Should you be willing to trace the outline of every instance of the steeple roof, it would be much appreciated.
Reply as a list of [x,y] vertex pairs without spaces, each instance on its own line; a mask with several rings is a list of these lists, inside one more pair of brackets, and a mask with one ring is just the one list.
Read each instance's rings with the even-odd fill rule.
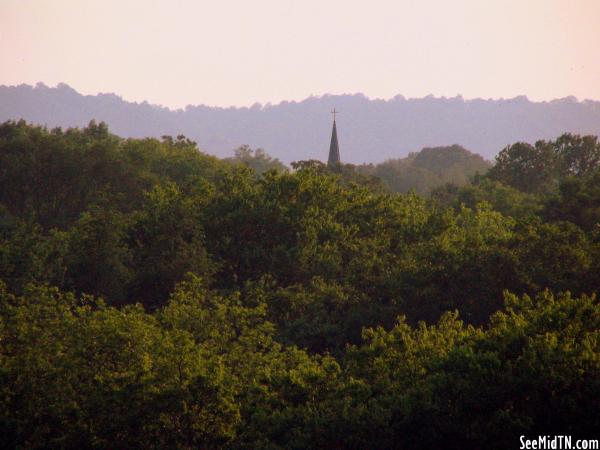
[[335,115],[334,117],[333,126],[331,139],[329,153],[328,162],[328,166],[340,165],[341,161],[336,127]]

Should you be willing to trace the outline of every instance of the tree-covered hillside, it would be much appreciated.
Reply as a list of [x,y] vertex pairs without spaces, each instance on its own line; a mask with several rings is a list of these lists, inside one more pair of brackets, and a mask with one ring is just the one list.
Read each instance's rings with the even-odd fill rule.
[[[485,175],[486,163],[460,148],[426,150],[407,159],[365,169],[346,166],[330,169],[315,161],[298,161],[291,170],[263,170],[279,163],[262,152],[242,148],[233,162],[202,154],[185,136],[126,140],[110,133],[105,124],[90,123],[85,129],[47,129],[19,121],[0,124],[0,447],[5,448],[264,448],[399,448],[502,449],[519,447],[519,436],[559,435],[594,439],[600,426],[600,305],[595,295],[600,289],[600,190],[600,146],[594,137],[569,135],[529,146],[519,143],[506,147]],[[449,182],[427,196],[389,192],[394,180],[376,171],[403,166],[421,169]],[[470,182],[445,172],[449,159],[480,174]]]
[[219,107],[203,105],[191,105],[175,110],[145,102],[139,103],[130,102],[113,93],[84,95],[62,82],[53,88],[38,82],[38,85],[0,86],[0,121],[21,118],[36,124],[46,124],[50,127],[83,127],[92,119],[108,123],[112,131],[124,137],[156,137],[183,134],[198,142],[200,148],[219,157],[231,157],[231,150],[247,143],[253,148],[261,148],[286,164],[299,160],[319,159],[327,155],[331,124],[328,112],[335,107],[342,112],[337,121],[342,161],[353,164],[372,163],[406,157],[409,152],[424,148],[457,143],[491,160],[505,144],[519,141],[532,142],[539,138],[552,139],[564,132],[600,135],[600,101],[581,100],[571,97],[542,102],[533,101],[524,96],[502,99],[465,99],[460,96],[409,98],[399,95],[387,100],[369,98],[362,94],[353,94],[313,96],[300,101],[283,101],[277,104],[257,104],[247,107]]
[[380,178],[391,191],[404,193],[413,190],[421,194],[428,194],[434,189],[444,184],[448,183],[460,186],[467,184],[471,178],[478,174],[484,174],[492,165],[479,155],[472,153],[457,144],[447,147],[425,148],[418,152],[409,154],[406,158],[389,160],[379,164],[362,165],[356,168],[359,172]]

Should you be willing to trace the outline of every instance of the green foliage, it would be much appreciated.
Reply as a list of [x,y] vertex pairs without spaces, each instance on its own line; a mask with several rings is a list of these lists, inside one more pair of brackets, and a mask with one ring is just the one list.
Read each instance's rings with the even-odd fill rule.
[[168,138],[161,142],[154,139],[134,140],[123,140],[109,133],[105,124],[97,125],[93,120],[85,129],[51,130],[27,125],[24,121],[0,124],[0,193],[0,203],[14,216],[35,221],[47,229],[54,227],[67,228],[92,204],[105,204],[126,213],[141,205],[144,192],[156,184],[171,181],[184,188],[200,178],[211,178],[227,165],[199,152],[194,143],[180,136],[175,140]]
[[447,147],[424,148],[419,153],[411,153],[405,158],[386,161],[377,165],[365,165],[357,167],[359,172],[371,175],[382,179],[384,183],[391,191],[404,193],[413,190],[421,194],[427,194],[434,189],[447,183],[455,184],[460,186],[468,183],[470,179],[478,173],[484,174],[491,165],[480,156],[472,153],[457,145]]
[[397,275],[405,302],[403,311],[412,319],[416,318],[434,321],[443,311],[459,309],[467,320],[474,323],[482,323],[501,305],[502,291],[510,280],[512,269],[510,256],[506,250],[513,237],[514,221],[490,209],[489,205],[484,203],[477,206],[476,211],[463,207],[459,213],[455,214],[448,210],[442,216],[441,230],[427,240],[417,243],[398,269]]
[[537,141],[535,146],[525,143],[517,143],[503,149],[496,157],[496,163],[488,174],[491,179],[498,181],[527,193],[539,193],[546,192],[554,187],[556,180],[556,171],[557,161],[552,145],[544,141]]
[[542,215],[549,220],[557,220],[568,221],[577,225],[588,232],[596,231],[600,222],[600,169],[584,177],[569,177],[562,180],[557,194],[549,198],[545,205]]
[[442,207],[452,207],[458,210],[462,204],[472,209],[478,204],[485,202],[490,204],[494,210],[516,219],[524,219],[534,216],[539,213],[542,208],[541,200],[537,196],[523,192],[519,190],[486,177],[474,179],[472,183],[460,187],[451,183],[432,190],[431,197],[436,204]]
[[46,227],[64,227],[71,221],[75,220],[86,205],[98,199],[103,193],[103,188],[107,188],[120,175],[121,167],[115,159],[114,150],[118,142],[118,138],[109,134],[104,123],[99,126],[92,122],[89,127],[83,130],[71,129],[64,132],[59,129],[48,131],[39,127],[30,127],[23,120],[17,123],[9,122],[0,125],[0,167],[4,168],[0,174],[0,201],[14,216],[33,219]]
[[542,223],[538,220],[527,223],[520,224],[512,243],[514,266],[519,278],[517,286],[526,292],[536,292],[550,287],[558,291],[565,291],[569,290],[576,293],[595,292],[600,288],[597,282],[586,284],[589,279],[590,271],[594,253],[591,244],[583,231],[569,222]]
[[[566,134],[553,143],[515,144],[502,152],[490,175],[468,178],[488,165],[459,147],[427,149],[406,159],[372,167],[328,166],[312,160],[292,164],[294,171],[269,170],[278,164],[261,151],[242,147],[235,165],[204,155],[185,136],[124,140],[110,134],[105,124],[90,123],[85,129],[51,130],[10,121],[0,126],[0,448],[512,448],[520,437],[557,433],[589,438],[598,427],[600,305],[592,293],[600,291],[600,244],[597,140]],[[427,200],[418,195],[391,193],[374,174],[386,172],[385,183],[394,190],[404,183],[425,193],[444,182]]]
[[589,175],[597,170],[600,166],[600,143],[597,136],[587,135],[583,136],[568,134],[564,134],[557,139],[554,144],[557,155],[560,162],[559,170],[563,178],[566,176],[572,176],[581,177]]
[[266,153],[263,149],[259,148],[255,150],[251,149],[248,145],[243,145],[235,150],[235,156],[224,160],[235,165],[240,165],[251,168],[259,175],[260,175],[270,170],[283,171],[287,170],[286,166],[278,159],[272,157]]
[[364,346],[350,349],[348,367],[352,374],[371,381],[377,404],[388,410],[387,437],[391,441],[376,441],[371,445],[378,447],[423,448],[487,448],[502,449],[516,446],[520,435],[545,435],[549,429],[553,433],[577,436],[593,436],[599,424],[597,415],[600,366],[598,361],[600,306],[596,298],[584,297],[576,299],[568,295],[554,296],[547,291],[534,298],[506,295],[507,309],[493,316],[491,327],[485,330],[466,327],[452,314],[445,315],[436,326],[411,328],[402,321],[389,332],[379,329],[365,331],[367,342]]
[[1,290],[2,342],[2,398],[1,403],[3,447],[130,448],[196,448],[200,445],[206,448],[216,448],[231,439],[239,417],[230,384],[220,363],[194,344],[193,336],[182,330],[167,330],[138,306],[129,306],[120,310],[109,308],[89,297],[76,298],[45,287],[30,287],[22,297],[15,297]]
[[35,282],[47,283],[57,286],[64,286],[65,276],[67,268],[65,259],[68,252],[68,241],[66,233],[54,230],[46,235],[38,224],[24,222],[19,219],[8,219],[0,230],[0,277],[13,292],[21,292],[28,283]]
[[517,143],[508,146],[497,155],[495,165],[489,172],[488,176],[492,179],[513,187],[523,192],[540,194],[554,191],[561,180],[569,176],[587,176],[600,167],[600,144],[595,136],[583,136],[568,134],[564,134],[555,141],[537,141],[533,146],[526,143]]
[[188,272],[209,277],[213,270],[204,247],[204,232],[199,218],[206,203],[205,196],[210,195],[210,189],[202,187],[193,195],[184,195],[175,184],[168,184],[163,187],[158,186],[148,193],[142,209],[134,214],[129,234],[130,246],[136,272],[130,288],[130,298],[142,298],[145,305],[153,308],[164,304],[175,285]]
[[127,298],[126,288],[133,278],[132,259],[132,253],[126,242],[128,224],[125,217],[120,213],[96,207],[83,213],[70,229],[67,234],[67,252],[64,259],[66,268],[64,285],[67,289],[82,293],[86,293],[104,297],[115,303],[123,303]]

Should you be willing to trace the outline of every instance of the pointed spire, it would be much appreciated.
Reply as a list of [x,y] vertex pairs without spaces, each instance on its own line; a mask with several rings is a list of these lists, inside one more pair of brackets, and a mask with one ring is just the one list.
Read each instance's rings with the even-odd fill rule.
[[332,112],[333,116],[334,116],[332,133],[330,145],[328,162],[328,166],[336,166],[341,163],[340,156],[338,140],[337,135],[335,115],[339,112],[334,109]]

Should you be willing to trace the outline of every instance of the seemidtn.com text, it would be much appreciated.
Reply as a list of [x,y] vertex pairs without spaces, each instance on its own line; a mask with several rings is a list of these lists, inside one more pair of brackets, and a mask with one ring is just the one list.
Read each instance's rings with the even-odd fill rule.
[[546,436],[539,436],[534,439],[529,439],[524,436],[520,436],[520,449],[534,450],[551,449],[563,449],[567,450],[572,449],[584,449],[582,450],[594,449],[599,450],[599,441],[596,439],[573,439],[572,436],[559,435],[553,436],[548,435]]

